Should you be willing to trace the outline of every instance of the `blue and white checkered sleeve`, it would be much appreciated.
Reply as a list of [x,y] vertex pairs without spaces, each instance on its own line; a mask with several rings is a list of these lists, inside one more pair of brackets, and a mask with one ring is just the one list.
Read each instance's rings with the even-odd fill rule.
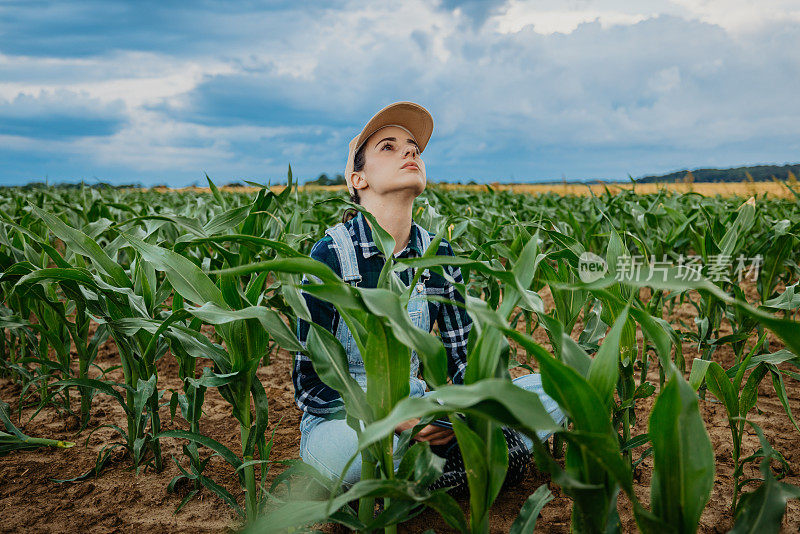
[[[322,416],[336,412],[342,409],[343,403],[338,392],[323,382],[314,369],[311,359],[302,352],[298,351],[295,355],[292,379],[295,390],[295,402],[300,409],[311,414]],[[337,312],[334,306],[330,303],[303,292],[302,294],[308,307],[313,322],[333,332],[334,319]],[[312,249],[310,256],[315,259],[329,265],[335,272],[338,267],[334,251],[330,250],[330,238],[318,241]],[[305,347],[310,325],[304,320],[298,317],[297,326],[297,337],[302,346]],[[311,283],[304,275],[303,284]]]
[[[440,332],[440,336],[448,355],[448,374],[452,377],[453,384],[463,384],[467,361],[467,345],[469,332],[472,326],[472,321],[465,309],[455,304],[443,303],[440,307],[438,316],[436,320]],[[447,282],[442,296],[447,299],[464,304],[464,297],[453,284]],[[445,270],[457,283],[463,283],[460,268],[455,266],[444,266]],[[447,255],[454,255],[451,246],[443,240],[442,244],[446,245]]]

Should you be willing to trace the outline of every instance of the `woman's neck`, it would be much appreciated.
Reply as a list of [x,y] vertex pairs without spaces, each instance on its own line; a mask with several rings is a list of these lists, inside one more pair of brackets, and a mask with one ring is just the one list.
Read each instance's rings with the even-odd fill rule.
[[[373,215],[380,226],[391,234],[395,241],[394,255],[405,248],[409,241],[411,233],[412,213],[414,197],[406,199],[374,197],[363,199],[362,203],[363,207]],[[371,229],[372,225],[367,221]]]

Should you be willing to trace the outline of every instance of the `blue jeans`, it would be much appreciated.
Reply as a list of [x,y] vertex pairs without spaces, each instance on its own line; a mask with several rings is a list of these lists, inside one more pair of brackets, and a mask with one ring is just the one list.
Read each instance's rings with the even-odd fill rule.
[[[338,479],[347,462],[357,451],[358,440],[356,432],[346,423],[345,419],[329,419],[304,413],[300,425],[301,434],[300,453],[302,460],[333,480]],[[544,392],[541,383],[541,374],[533,373],[513,379],[514,384],[538,395],[545,409],[557,424],[562,424],[567,417],[556,402]],[[349,468],[343,479],[344,486],[348,487],[360,480],[361,470],[361,458],[359,454]],[[397,453],[398,436],[394,434],[394,469],[398,468],[401,458]],[[529,451],[532,449],[533,441],[523,434],[522,439]],[[541,441],[545,440],[553,433],[545,431],[536,433]]]

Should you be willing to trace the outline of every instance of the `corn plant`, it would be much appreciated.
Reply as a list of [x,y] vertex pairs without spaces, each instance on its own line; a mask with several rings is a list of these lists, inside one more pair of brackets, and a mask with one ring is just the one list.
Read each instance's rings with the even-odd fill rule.
[[782,517],[785,513],[787,501],[793,498],[800,498],[800,488],[777,480],[772,472],[771,461],[776,460],[785,462],[781,454],[773,449],[764,435],[760,427],[751,421],[747,421],[757,434],[761,446],[759,454],[754,456],[762,458],[759,469],[763,477],[761,485],[755,490],[744,494],[735,510],[735,524],[732,533],[755,532],[764,532],[775,533],[779,532]]
[[[235,456],[226,453],[224,457],[242,469],[246,500],[246,517],[252,521],[258,513],[260,500],[256,485],[254,466],[261,462],[263,477],[268,454],[264,434],[268,421],[268,410],[266,394],[260,382],[255,379],[255,372],[266,352],[271,337],[288,350],[298,350],[301,346],[276,311],[262,305],[261,299],[266,281],[266,273],[250,277],[240,285],[240,280],[231,274],[219,274],[218,286],[190,260],[174,251],[149,243],[131,234],[123,233],[124,237],[141,258],[155,269],[164,273],[178,296],[197,305],[180,308],[184,315],[174,315],[159,328],[161,332],[171,322],[175,322],[187,313],[214,327],[225,347],[208,353],[215,365],[214,371],[206,373],[198,382],[187,374],[186,381],[196,386],[219,388],[221,394],[231,405],[234,417],[240,422],[242,461],[232,462]],[[237,220],[247,226],[252,205],[243,210],[239,209],[230,210],[223,215],[229,222]],[[205,445],[209,445],[209,439],[195,432],[171,431],[160,435],[186,438]],[[253,457],[257,447],[262,459],[256,462]],[[254,419],[250,408],[251,398],[256,407]],[[185,350],[184,355],[198,356]],[[211,447],[219,452],[220,444]],[[254,239],[237,237],[239,241]],[[287,248],[278,246],[279,251]]]
[[[733,481],[734,487],[731,510],[735,512],[739,494],[744,484],[740,482],[745,462],[753,460],[742,458],[742,442],[747,414],[756,406],[759,386],[768,373],[772,375],[776,393],[783,403],[788,417],[796,429],[797,426],[787,400],[783,379],[777,365],[789,361],[799,361],[797,356],[786,350],[769,353],[756,354],[763,345],[767,334],[763,334],[744,359],[726,372],[717,362],[696,359],[692,368],[691,382],[698,387],[704,378],[709,391],[723,403],[727,412],[732,441],[732,454],[734,465]],[[744,372],[753,369],[744,384]]]
[[[64,289],[71,289],[70,296],[79,300],[84,309],[94,314],[97,319],[107,325],[120,353],[125,380],[125,384],[115,384],[125,389],[125,398],[121,397],[108,382],[83,377],[64,379],[52,385],[62,388],[73,386],[101,391],[118,400],[126,413],[127,431],[115,427],[125,441],[120,444],[129,451],[137,470],[146,450],[152,450],[155,469],[161,470],[163,466],[157,435],[160,429],[157,382],[155,362],[167,349],[166,342],[151,337],[147,332],[140,331],[131,336],[124,328],[117,327],[122,319],[138,317],[151,318],[168,293],[169,287],[165,285],[158,286],[153,269],[134,261],[130,269],[132,277],[91,238],[83,232],[68,225],[53,215],[31,206],[32,210],[44,221],[52,232],[77,254],[87,257],[98,272],[94,274],[84,268],[72,267],[53,250],[49,252],[57,267],[37,269],[21,277],[15,285],[22,287],[44,283],[59,282]],[[149,421],[153,430],[149,434],[145,431]]]
[[[36,323],[24,322],[27,328],[39,334],[38,358],[31,357],[17,360],[19,364],[39,363],[39,369],[49,371],[28,381],[23,388],[23,395],[29,386],[40,383],[41,399],[40,410],[44,403],[52,398],[47,392],[48,380],[56,374],[63,379],[75,378],[87,379],[89,369],[93,364],[100,346],[108,337],[109,333],[106,325],[98,325],[93,336],[89,336],[90,317],[82,298],[62,300],[61,295],[72,295],[79,294],[76,284],[68,280],[26,286],[25,291],[18,291],[19,299],[33,299],[37,301],[38,312],[31,309],[38,319]],[[80,429],[85,428],[89,420],[92,399],[95,390],[88,387],[80,386]],[[36,270],[33,266],[19,263],[4,273],[4,280],[14,279],[14,284],[23,276]],[[71,348],[74,343],[77,354],[78,371],[74,372],[72,368]],[[47,357],[47,344],[55,350],[57,358],[54,362]],[[69,395],[65,394],[63,404],[66,411],[71,412]],[[73,322],[69,318],[70,314],[74,316]]]

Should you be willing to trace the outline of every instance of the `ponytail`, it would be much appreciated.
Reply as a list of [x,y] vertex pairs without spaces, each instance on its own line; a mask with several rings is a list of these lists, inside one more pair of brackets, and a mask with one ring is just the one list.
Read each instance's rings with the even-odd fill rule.
[[[342,224],[352,219],[358,214],[358,210],[354,208],[349,208],[344,211],[342,218]],[[359,195],[357,190],[354,190],[354,193],[350,197],[351,202],[355,203],[360,205],[360,200]]]

